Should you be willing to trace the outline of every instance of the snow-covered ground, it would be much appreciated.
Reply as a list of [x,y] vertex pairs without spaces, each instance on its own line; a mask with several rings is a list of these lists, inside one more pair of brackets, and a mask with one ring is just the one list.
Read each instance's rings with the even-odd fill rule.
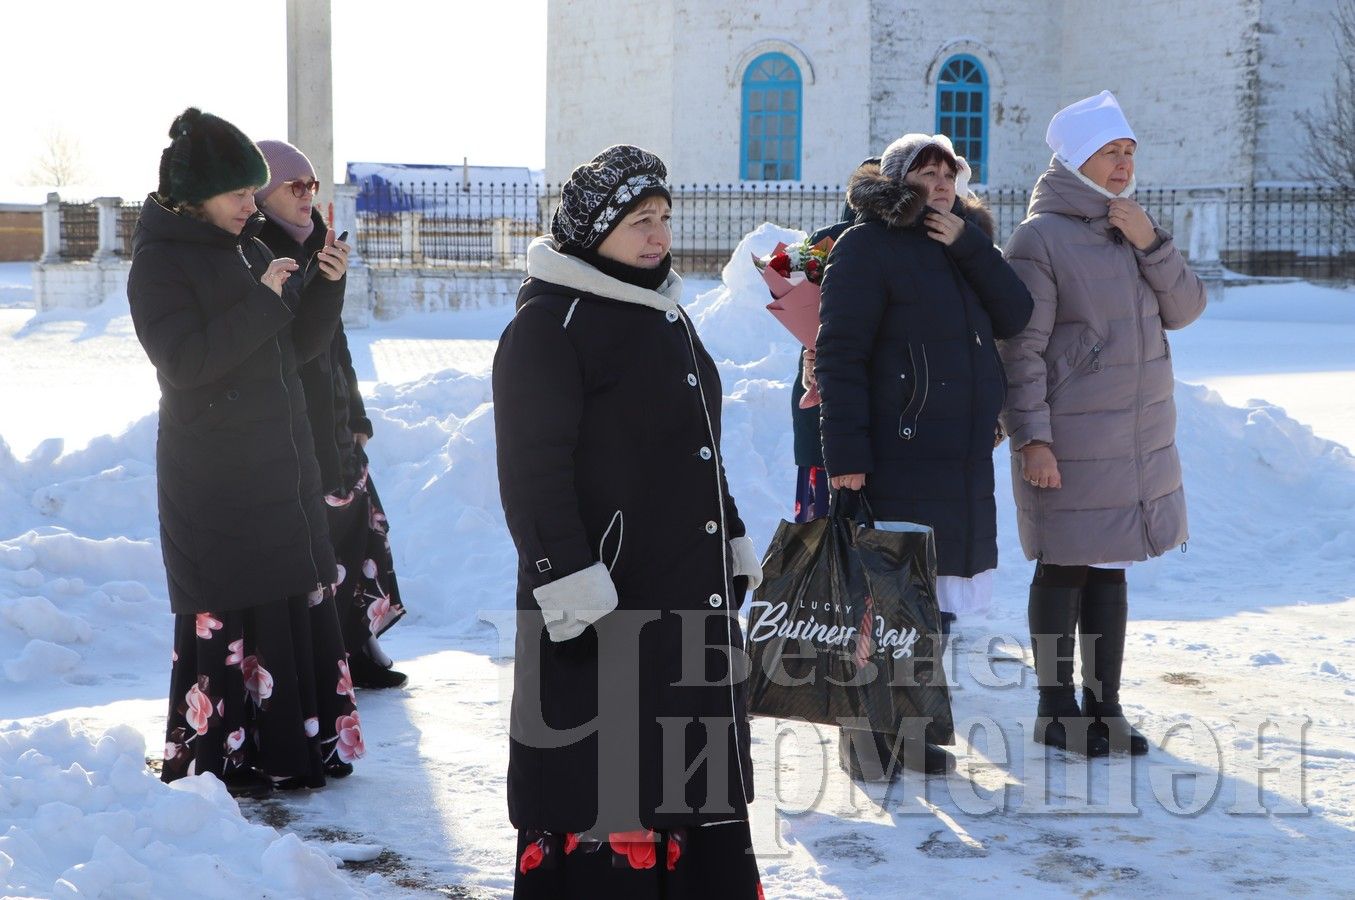
[[[0,897],[508,896],[514,842],[503,804],[510,638],[485,622],[512,605],[513,553],[498,510],[488,366],[509,309],[409,316],[349,333],[377,435],[368,448],[388,512],[408,617],[382,641],[412,678],[408,690],[360,695],[368,754],[354,775],[321,791],[236,804],[208,775],[162,786],[145,764],[160,757],[169,668],[170,622],[157,540],[153,459],[157,386],[129,325],[125,297],[77,314],[33,314],[27,266],[0,265],[0,575]],[[755,720],[757,848],[768,898],[885,898],[920,889],[940,898],[1019,890],[1026,895],[1355,896],[1355,465],[1355,440],[1355,293],[1293,282],[1232,288],[1193,328],[1171,335],[1192,534],[1188,550],[1132,569],[1125,702],[1156,746],[1148,757],[1078,764],[1059,756],[1047,768],[1027,738],[1035,696],[1023,659],[1026,564],[1016,541],[1004,447],[997,455],[1002,562],[992,616],[963,624],[953,668],[962,771],[948,778],[859,789],[837,771],[828,730]],[[761,283],[745,265],[718,283],[689,284],[690,308],[721,367],[726,394],[725,451],[732,487],[755,540],[763,547],[793,495],[788,386],[796,350],[764,310]],[[778,233],[765,229],[749,249],[767,250]]]

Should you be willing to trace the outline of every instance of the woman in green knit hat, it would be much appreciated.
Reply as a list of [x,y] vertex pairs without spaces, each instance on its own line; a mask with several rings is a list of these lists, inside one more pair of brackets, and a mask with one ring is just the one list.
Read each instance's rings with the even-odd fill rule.
[[275,259],[255,236],[262,222],[255,209],[254,191],[269,181],[268,166],[254,142],[225,120],[191,107],[175,119],[161,160],[159,189],[146,199],[135,231],[128,294],[135,329],[160,383],[157,485],[162,550],[176,625],[163,780],[212,771],[236,794],[319,785],[347,774],[364,749],[333,598],[336,567],[327,532],[320,480],[297,367],[324,349],[340,316],[348,248],[329,235],[308,272],[288,258]]

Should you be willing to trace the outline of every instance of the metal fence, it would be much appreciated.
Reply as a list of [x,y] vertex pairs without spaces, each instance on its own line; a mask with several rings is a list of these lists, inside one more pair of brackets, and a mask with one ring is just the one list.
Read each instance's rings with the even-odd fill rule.
[[[359,248],[369,265],[522,271],[530,240],[547,231],[559,188],[528,183],[490,184],[414,184],[368,186],[358,194],[356,233]],[[1177,235],[1182,250],[1190,254],[1190,235],[1205,210],[1219,221],[1203,223],[1217,235],[1217,257],[1234,273],[1259,276],[1295,276],[1317,280],[1355,281],[1355,188],[1311,187],[1233,187],[1213,189],[1140,189],[1134,196],[1163,227]],[[810,231],[839,220],[845,195],[840,185],[679,185],[672,187],[675,267],[686,274],[717,276],[743,236],[764,222]],[[62,257],[73,260],[88,259],[97,251],[97,207],[91,203],[61,203]],[[994,189],[981,194],[994,217],[997,243],[1004,243],[1026,214],[1030,193],[1023,189]],[[127,202],[119,208],[115,252],[130,258],[130,240],[142,204]]]
[[1226,268],[1247,274],[1296,276],[1311,280],[1355,280],[1355,188],[1263,187],[1235,189],[1229,192],[1224,203],[1225,216],[1220,256]]
[[117,228],[116,252],[125,258],[130,259],[132,254],[132,238],[144,201],[125,201],[119,205]]
[[60,245],[63,258],[79,260],[91,258],[98,249],[98,224],[97,207],[91,203],[71,202],[62,202],[60,208],[60,220],[61,224]]

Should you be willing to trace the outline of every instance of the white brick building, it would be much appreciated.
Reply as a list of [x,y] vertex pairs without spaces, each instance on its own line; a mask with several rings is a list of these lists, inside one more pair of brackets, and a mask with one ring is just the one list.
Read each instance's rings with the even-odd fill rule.
[[1060,106],[1108,87],[1118,95],[1141,141],[1140,182],[1155,185],[1246,184],[1297,179],[1301,144],[1295,114],[1319,104],[1337,66],[1327,0],[1126,0],[1110,5],[1081,0],[953,0],[944,4],[879,0],[789,0],[756,5],[703,0],[549,0],[546,178],[553,184],[606,145],[623,141],[646,146],[666,160],[674,183],[733,183],[763,179],[818,184],[842,183],[855,164],[905,131],[947,131],[980,164],[982,180],[992,187],[1029,187],[1050,158],[1042,138],[1049,118]]

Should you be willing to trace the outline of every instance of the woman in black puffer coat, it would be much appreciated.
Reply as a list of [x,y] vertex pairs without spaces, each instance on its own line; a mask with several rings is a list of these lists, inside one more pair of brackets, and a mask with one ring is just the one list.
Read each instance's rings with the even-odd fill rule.
[[[325,496],[329,531],[338,567],[335,601],[339,614],[353,683],[356,687],[383,688],[404,685],[407,676],[393,669],[377,639],[405,614],[395,574],[387,520],[369,472],[365,444],[374,431],[365,410],[342,322],[336,325],[331,341],[316,357],[299,367]],[[256,203],[266,220],[258,236],[275,255],[308,261],[321,251],[332,235],[312,201],[319,186],[312,163],[299,149],[284,141],[265,140],[258,143],[269,165],[270,182],[255,194]]]
[[[864,489],[880,528],[913,522],[933,529],[938,555],[938,600],[944,620],[986,610],[997,556],[992,454],[1006,383],[994,340],[1019,334],[1033,311],[1030,294],[993,244],[991,218],[967,187],[968,167],[942,135],[909,134],[889,145],[878,166],[865,165],[853,177],[847,195],[860,223],[846,230],[834,245],[825,271],[815,373],[820,391],[823,449],[832,488]],[[941,771],[951,763],[934,749],[928,752],[927,771]]]
[[532,243],[516,315],[500,339],[492,371],[499,482],[507,525],[518,551],[517,629],[507,788],[509,815],[518,832],[515,898],[753,899],[761,895],[748,822],[752,777],[744,673],[727,661],[746,658],[737,612],[750,581],[761,581],[761,568],[727,486],[720,448],[721,387],[717,369],[680,305],[681,279],[670,271],[670,203],[662,161],[637,147],[616,146],[573,171],[548,235]]
[[162,546],[176,626],[163,779],[212,771],[236,791],[323,785],[326,775],[345,776],[364,749],[332,598],[335,565],[326,530],[321,488],[297,366],[327,346],[341,310],[346,246],[327,246],[304,274],[292,259],[275,259],[255,236],[263,221],[255,214],[253,191],[268,180],[267,167],[255,144],[229,123],[191,107],[175,120],[162,158],[159,191],[146,199],[134,237],[128,293],[135,330],[157,372],[161,393],[156,471]]

